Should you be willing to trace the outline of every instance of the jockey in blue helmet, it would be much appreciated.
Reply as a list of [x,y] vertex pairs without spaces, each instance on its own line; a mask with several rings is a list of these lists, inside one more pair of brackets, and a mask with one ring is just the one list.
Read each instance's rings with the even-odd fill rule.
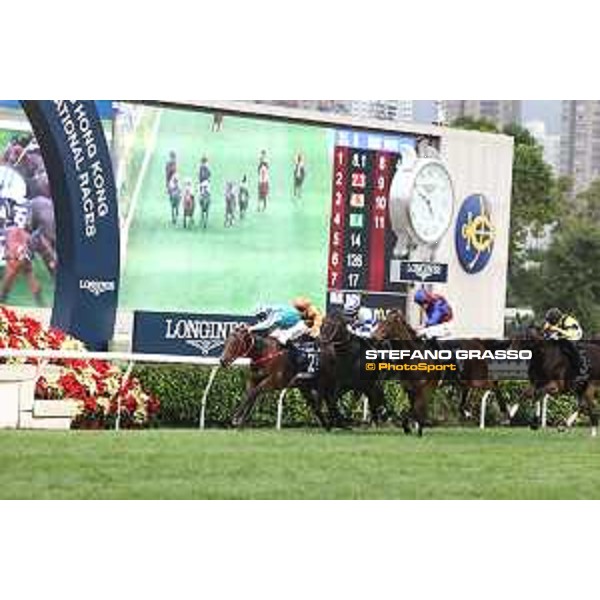
[[299,338],[308,332],[308,328],[303,319],[300,311],[293,306],[289,305],[260,305],[256,310],[254,315],[259,322],[249,328],[251,332],[262,333],[275,339],[285,347],[289,342]]
[[429,292],[422,287],[416,292],[414,297],[415,303],[423,309],[426,317],[424,325],[420,332],[423,337],[430,339],[444,338],[451,336],[449,324],[453,319],[453,312],[451,307],[447,300],[443,296]]

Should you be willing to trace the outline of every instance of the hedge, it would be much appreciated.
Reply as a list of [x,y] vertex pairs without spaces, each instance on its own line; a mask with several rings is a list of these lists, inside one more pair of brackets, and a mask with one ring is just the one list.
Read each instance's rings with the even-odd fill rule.
[[[210,375],[210,368],[190,366],[138,366],[135,371],[144,388],[159,399],[161,406],[157,419],[158,426],[175,427],[198,427],[201,400]],[[226,370],[219,370],[207,400],[206,424],[210,427],[228,427],[235,409],[245,394],[246,368],[233,368]],[[434,393],[429,406],[428,417],[432,425],[455,425],[461,423],[459,412],[459,392],[451,387],[444,387]],[[286,397],[283,418],[283,427],[310,427],[318,425],[298,390],[291,390]],[[510,397],[511,403],[520,402],[520,409],[513,422],[516,426],[529,424],[534,409],[532,402],[525,398],[526,382],[501,382],[501,386]],[[278,392],[269,392],[262,396],[248,424],[254,427],[273,427],[276,421]],[[385,382],[386,405],[390,414],[402,415],[408,407],[408,398],[397,382]],[[561,424],[575,409],[575,399],[562,396],[549,402],[548,421],[552,426]],[[362,402],[349,393],[341,400],[341,408],[344,414],[358,422],[362,419]],[[496,401],[488,402],[487,423],[491,426],[500,424],[503,418]],[[474,422],[479,422],[480,397],[473,393],[470,407]]]

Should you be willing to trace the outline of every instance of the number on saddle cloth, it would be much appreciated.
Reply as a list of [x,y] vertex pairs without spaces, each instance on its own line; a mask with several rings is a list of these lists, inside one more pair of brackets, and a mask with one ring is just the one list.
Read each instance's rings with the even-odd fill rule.
[[320,368],[320,354],[318,344],[312,339],[308,340],[304,339],[291,344],[291,357],[294,365],[298,373],[303,373],[312,376],[316,376]]

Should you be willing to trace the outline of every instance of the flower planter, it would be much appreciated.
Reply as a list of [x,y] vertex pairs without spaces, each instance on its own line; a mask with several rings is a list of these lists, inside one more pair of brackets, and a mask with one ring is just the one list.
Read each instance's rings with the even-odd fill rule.
[[37,368],[31,365],[0,365],[0,428],[16,429],[21,426],[21,413],[24,411],[30,411],[33,409],[35,386],[38,373]]

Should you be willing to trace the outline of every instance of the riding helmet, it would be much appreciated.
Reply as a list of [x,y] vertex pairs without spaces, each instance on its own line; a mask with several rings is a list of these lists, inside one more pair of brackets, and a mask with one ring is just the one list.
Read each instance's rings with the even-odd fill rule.
[[563,316],[563,314],[561,310],[557,308],[551,308],[546,314],[545,318],[546,322],[552,325],[557,325]]

